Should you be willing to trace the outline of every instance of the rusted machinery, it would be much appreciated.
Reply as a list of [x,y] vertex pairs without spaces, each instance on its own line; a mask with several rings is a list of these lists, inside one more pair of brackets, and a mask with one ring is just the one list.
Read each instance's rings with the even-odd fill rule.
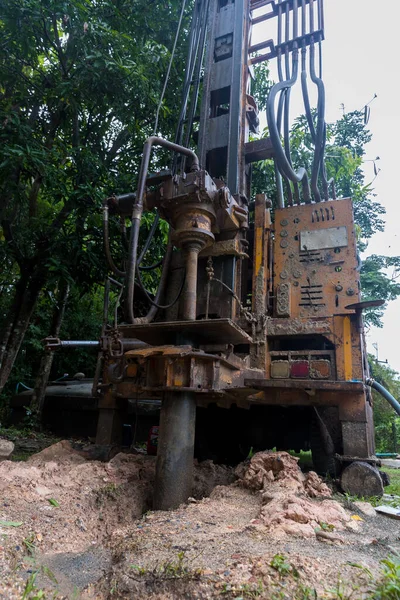
[[[104,328],[95,393],[100,395],[97,443],[108,444],[116,441],[122,430],[124,406],[128,398],[162,398],[154,507],[166,510],[177,506],[190,495],[195,437],[196,409],[201,429],[196,444],[214,447],[209,456],[216,457],[214,440],[221,434],[224,448],[233,440],[244,447],[312,448],[315,466],[321,471],[339,471],[357,460],[381,487],[375,464],[371,398],[364,385],[367,369],[361,312],[359,270],[351,199],[335,199],[333,183],[327,181],[323,157],[325,144],[324,87],[315,65],[323,35],[322,0],[195,0],[181,113],[174,144],[155,136],[146,140],[136,193],[111,198],[104,204],[107,255],[121,290],[124,319],[119,326]],[[289,139],[289,94],[297,79],[302,85],[305,108],[315,149],[309,177],[306,168],[292,169]],[[270,138],[249,142],[249,134],[258,132],[258,109],[249,93],[252,64],[277,57],[279,81],[270,92],[267,112]],[[143,260],[160,217],[168,223],[170,231],[157,294],[149,294],[142,283]],[[130,239],[124,267],[116,268],[107,245],[109,211],[131,220]],[[251,198],[251,163],[268,158],[275,160],[278,202],[274,208],[263,193]],[[151,176],[148,172],[152,151],[170,150],[174,159],[170,169]],[[274,18],[278,26],[277,40],[249,42],[251,29]],[[143,211],[157,212],[149,240],[139,245],[139,233]],[[144,316],[135,315],[136,289],[148,299],[150,309]],[[316,117],[311,113],[307,87],[308,75],[318,94]],[[200,74],[203,69],[201,110],[196,121]]]

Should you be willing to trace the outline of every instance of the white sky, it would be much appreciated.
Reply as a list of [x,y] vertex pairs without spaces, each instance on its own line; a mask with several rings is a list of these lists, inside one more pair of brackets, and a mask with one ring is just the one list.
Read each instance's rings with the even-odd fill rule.
[[[376,198],[386,209],[386,227],[384,233],[378,233],[371,239],[365,256],[375,254],[400,256],[400,209],[399,205],[400,173],[400,108],[399,79],[400,3],[396,0],[386,0],[382,2],[375,0],[324,0],[325,22],[325,40],[323,44],[323,78],[326,90],[326,120],[331,123],[341,117],[343,103],[346,111],[361,109],[376,93],[378,97],[370,104],[371,114],[368,126],[374,137],[366,149],[366,159],[380,158],[377,165],[381,170],[373,185]],[[400,373],[400,299],[389,303],[385,312],[383,329],[372,328],[367,334],[368,350],[376,356],[376,351],[372,344],[378,344],[380,360],[387,360],[391,367]],[[372,161],[364,164],[366,184],[374,178]],[[277,80],[274,70],[274,61],[270,61],[272,79]],[[296,116],[303,109],[295,108],[292,117]],[[295,107],[300,106],[295,97],[293,103]]]
[[[386,227],[384,233],[376,233],[371,240],[366,254],[400,255],[400,244],[399,221],[400,217],[398,176],[400,172],[399,149],[400,136],[399,75],[399,25],[400,9],[398,0],[387,0],[380,2],[373,0],[325,0],[324,78],[326,86],[327,110],[327,120],[331,121],[340,117],[340,104],[343,103],[348,111],[360,108],[373,97],[375,92],[378,96],[371,104],[371,117],[368,125],[374,137],[366,149],[366,158],[381,157],[377,164],[381,170],[373,185],[377,200],[386,208]],[[373,342],[378,344],[380,360],[388,360],[391,367],[400,372],[400,299],[387,304],[383,329],[371,328],[367,337],[370,352],[376,354]],[[366,183],[373,179],[373,163],[365,163]]]

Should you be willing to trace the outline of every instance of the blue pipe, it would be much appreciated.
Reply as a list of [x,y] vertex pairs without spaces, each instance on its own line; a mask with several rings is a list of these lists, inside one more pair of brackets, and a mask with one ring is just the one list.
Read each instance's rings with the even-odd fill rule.
[[391,405],[400,417],[400,404],[384,387],[372,378],[368,378],[365,383],[372,388],[379,392]]

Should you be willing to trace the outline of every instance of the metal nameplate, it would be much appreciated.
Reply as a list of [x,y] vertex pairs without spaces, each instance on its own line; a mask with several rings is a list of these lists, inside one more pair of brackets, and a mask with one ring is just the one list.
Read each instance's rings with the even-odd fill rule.
[[339,227],[327,228],[311,231],[300,231],[300,249],[303,250],[309,251],[332,248],[339,248],[348,246],[348,235],[346,226],[341,226]]

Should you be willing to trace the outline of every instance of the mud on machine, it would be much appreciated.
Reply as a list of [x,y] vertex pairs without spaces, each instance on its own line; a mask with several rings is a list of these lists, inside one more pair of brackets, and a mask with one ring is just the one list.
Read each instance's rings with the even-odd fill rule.
[[[124,406],[129,398],[162,398],[156,477],[155,508],[171,510],[189,497],[192,478],[196,413],[201,412],[203,438],[212,446],[216,422],[226,424],[226,436],[245,446],[291,448],[311,446],[315,467],[321,472],[337,470],[346,489],[346,475],[357,460],[359,492],[368,476],[379,489],[381,485],[374,448],[371,396],[364,383],[368,373],[362,318],[364,303],[360,301],[359,267],[351,198],[335,199],[334,183],[327,180],[324,158],[326,130],[320,52],[324,34],[322,0],[195,0],[182,100],[175,141],[171,142],[155,136],[145,142],[136,192],[110,198],[104,203],[106,252],[123,297],[124,323],[104,329],[94,390],[99,396],[98,444],[115,443],[122,429]],[[292,168],[289,138],[289,107],[291,91],[296,82],[301,86],[305,110],[315,151],[311,168]],[[258,107],[249,92],[254,64],[277,58],[279,81],[269,90],[267,117],[270,137],[248,141],[259,129]],[[161,217],[169,225],[169,235],[156,295],[147,294],[142,283],[144,257]],[[108,212],[130,220],[130,236],[124,269],[117,268],[108,249]],[[265,194],[251,195],[251,164],[264,159],[274,160],[277,191],[277,204],[273,207]],[[150,175],[150,158],[160,155],[160,149],[171,151],[172,168]],[[154,211],[156,215],[147,241],[139,245],[139,233],[143,211]],[[252,35],[274,21],[278,25],[276,38],[251,43]],[[149,312],[142,317],[134,314],[136,289],[149,300]],[[317,109],[312,114],[308,93],[309,84],[317,91]]]

